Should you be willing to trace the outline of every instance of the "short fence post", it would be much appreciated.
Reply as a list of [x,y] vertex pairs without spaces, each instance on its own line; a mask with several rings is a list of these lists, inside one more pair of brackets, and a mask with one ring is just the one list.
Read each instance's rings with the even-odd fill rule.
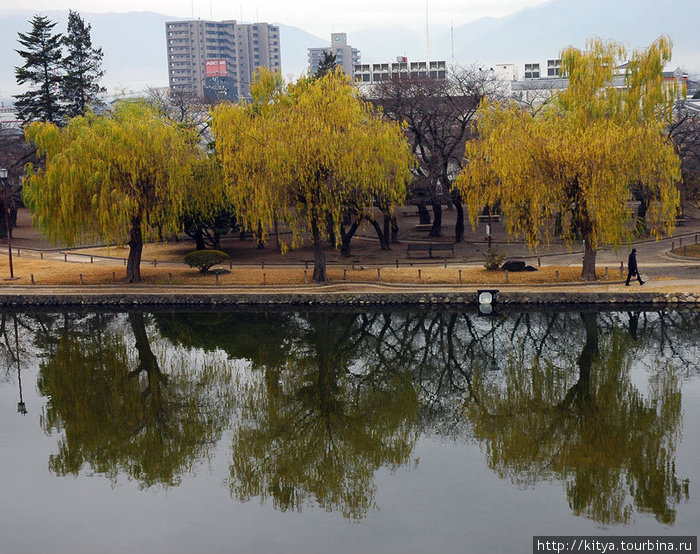
[[[266,273],[263,273],[263,285],[266,285]],[[217,275],[217,284],[218,282],[218,273]]]
[[91,254],[90,259],[90,263],[93,264],[94,262],[93,257]]
[[[41,251],[40,254],[40,259],[43,260],[43,251]],[[696,241],[697,243],[697,240]]]
[[173,283],[173,279],[172,272],[169,272],[169,284],[172,285]]
[[264,269],[265,267],[265,263],[263,259],[261,262],[261,269]]
[[620,265],[620,276],[622,279],[624,271],[623,267],[623,263],[621,260]]
[[609,270],[607,266],[605,268],[605,280],[607,281],[609,278]]
[[420,268],[418,270],[418,281],[421,282],[422,280],[422,272]]
[[675,248],[675,241],[672,241],[672,246],[671,250],[674,250]]
[[377,268],[377,280],[380,281],[381,279],[381,269],[379,268]]
[[31,284],[34,285],[35,283],[34,276],[32,273],[30,276],[31,280]]
[[687,254],[687,246],[684,246],[683,249],[683,256],[686,256]]
[[558,268],[555,272],[555,282],[559,282],[559,271]]
[[67,253],[64,253],[64,262],[67,262]]
[[460,284],[462,283],[462,270],[460,269],[458,273],[459,273],[459,275],[458,279]]
[[80,284],[83,285],[84,283],[83,278],[83,274],[79,274],[79,276]]
[[505,282],[508,283],[509,281],[509,275],[508,270],[505,270]]
[[538,267],[541,267],[541,257],[539,256],[537,257]]
[[343,270],[343,280],[347,280],[347,270],[345,267]]
[[[399,264],[399,262],[397,258],[395,261],[395,266],[398,270]],[[697,240],[696,241],[697,243]]]
[[153,263],[154,267],[157,267],[157,261],[154,257]]
[[21,252],[19,248],[17,250],[17,256],[20,257],[21,257]]
[[113,271],[112,274],[112,281],[115,282],[116,280],[116,272]]
[[444,268],[447,268],[447,258],[445,258],[444,261]]
[[304,272],[304,283],[307,284],[308,282],[308,270],[305,269]]

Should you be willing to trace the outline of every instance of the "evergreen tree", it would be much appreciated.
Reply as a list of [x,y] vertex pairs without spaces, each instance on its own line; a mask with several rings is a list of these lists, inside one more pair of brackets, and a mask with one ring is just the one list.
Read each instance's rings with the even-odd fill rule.
[[101,65],[103,56],[102,49],[93,47],[90,35],[91,26],[85,23],[79,13],[70,10],[67,31],[67,35],[63,37],[62,44],[66,47],[67,52],[61,63],[64,73],[61,88],[62,100],[66,103],[65,108],[67,117],[73,117],[84,114],[88,108],[101,105],[100,95],[105,92],[105,88],[99,85],[99,80],[104,74]]
[[51,34],[56,23],[43,16],[35,15],[31,22],[32,28],[29,33],[18,33],[18,41],[24,49],[15,51],[24,59],[24,65],[15,68],[16,81],[18,85],[29,84],[32,88],[28,91],[14,97],[19,118],[26,123],[34,121],[60,122],[62,114],[59,95],[62,34]]
[[323,56],[320,60],[318,67],[313,77],[318,79],[323,77],[328,73],[334,71],[337,65],[336,55],[328,51],[324,51]]

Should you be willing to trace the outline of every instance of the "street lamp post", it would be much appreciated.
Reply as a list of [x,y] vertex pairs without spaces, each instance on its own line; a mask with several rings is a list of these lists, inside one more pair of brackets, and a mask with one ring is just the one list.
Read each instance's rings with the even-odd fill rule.
[[0,181],[2,179],[5,210],[5,220],[7,237],[10,273],[10,279],[14,279],[13,268],[11,244],[11,240],[10,225],[9,221],[10,217],[10,211],[7,196],[7,181],[8,173],[7,169],[2,168],[0,171]]

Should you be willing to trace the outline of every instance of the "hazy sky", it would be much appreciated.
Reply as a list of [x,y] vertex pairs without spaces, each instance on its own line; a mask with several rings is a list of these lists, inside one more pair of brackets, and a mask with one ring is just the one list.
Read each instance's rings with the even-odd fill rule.
[[[351,32],[365,27],[399,25],[415,28],[424,28],[426,21],[426,0],[342,0],[335,2],[324,0],[260,0],[256,1],[226,0],[2,0],[0,14],[14,9],[39,11],[43,10],[70,9],[85,12],[109,12],[152,11],[174,16],[221,19],[234,19],[246,21],[264,21],[282,23],[299,27],[324,37],[334,30]],[[547,0],[427,0],[430,25],[461,25],[485,16],[502,16],[526,7],[543,3]]]

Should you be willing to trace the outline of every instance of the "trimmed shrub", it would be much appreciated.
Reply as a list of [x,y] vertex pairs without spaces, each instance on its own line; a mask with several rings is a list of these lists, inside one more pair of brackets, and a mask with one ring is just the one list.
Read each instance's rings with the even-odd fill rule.
[[229,259],[228,254],[218,250],[206,249],[204,250],[196,250],[189,253],[185,256],[184,261],[191,267],[197,267],[201,273],[205,273],[213,266]]
[[497,249],[493,248],[489,248],[485,253],[485,259],[484,266],[487,270],[491,271],[498,270],[501,264],[505,258],[504,254]]

